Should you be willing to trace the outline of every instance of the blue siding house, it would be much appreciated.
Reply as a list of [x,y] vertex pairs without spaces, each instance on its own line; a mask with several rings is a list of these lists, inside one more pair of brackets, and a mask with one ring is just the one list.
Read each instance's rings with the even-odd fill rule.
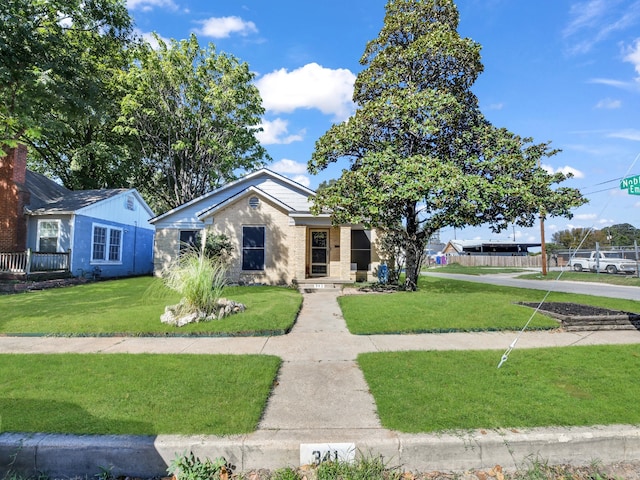
[[148,222],[155,215],[136,189],[110,189],[71,191],[54,182],[43,175],[27,170],[25,184],[29,197],[25,210],[27,225],[27,248],[34,252],[49,253],[69,252],[69,270],[73,276],[99,277],[104,278],[152,274],[153,267],[154,226]]

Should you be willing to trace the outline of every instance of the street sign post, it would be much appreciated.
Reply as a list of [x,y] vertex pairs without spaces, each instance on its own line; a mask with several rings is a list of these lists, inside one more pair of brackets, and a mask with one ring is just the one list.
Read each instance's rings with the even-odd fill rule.
[[629,194],[636,195],[640,195],[640,174],[635,176],[626,178],[620,181],[620,190],[627,190]]

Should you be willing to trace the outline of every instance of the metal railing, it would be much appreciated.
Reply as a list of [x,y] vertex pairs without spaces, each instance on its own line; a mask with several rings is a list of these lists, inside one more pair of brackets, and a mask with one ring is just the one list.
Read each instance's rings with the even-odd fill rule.
[[58,253],[44,252],[35,252],[29,249],[24,252],[0,252],[0,273],[25,274],[61,271],[68,272],[70,268],[70,263],[71,251]]

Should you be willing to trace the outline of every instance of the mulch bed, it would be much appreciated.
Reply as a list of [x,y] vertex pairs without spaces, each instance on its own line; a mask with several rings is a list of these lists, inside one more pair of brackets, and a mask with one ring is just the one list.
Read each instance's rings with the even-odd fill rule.
[[612,310],[600,307],[593,306],[574,303],[562,302],[544,302],[538,309],[539,303],[530,303],[522,302],[521,305],[536,308],[543,313],[546,312],[567,316],[613,316],[629,314],[629,312],[624,312],[616,310]]

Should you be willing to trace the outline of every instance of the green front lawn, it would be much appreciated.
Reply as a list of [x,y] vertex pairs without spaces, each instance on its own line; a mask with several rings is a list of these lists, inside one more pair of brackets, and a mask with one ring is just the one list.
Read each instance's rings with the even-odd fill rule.
[[0,432],[35,432],[85,434],[133,434],[137,435],[182,434],[188,435],[201,434],[224,435],[251,432],[257,428],[281,362],[279,358],[271,356],[114,354],[102,355],[59,354],[55,355],[18,355],[0,354]]
[[[341,309],[350,331],[355,334],[420,333],[428,332],[503,330],[520,330],[530,318],[534,310],[517,304],[519,302],[540,302],[544,297],[544,291],[507,287],[435,277],[424,276],[419,279],[419,292],[400,292],[385,294],[350,295],[339,297]],[[553,292],[547,298],[547,302],[573,302],[631,312],[640,312],[640,302],[592,296]],[[558,322],[541,314],[536,314],[529,326],[530,329],[549,329],[558,327]]]
[[242,335],[283,334],[290,330],[294,323],[302,303],[302,296],[296,289],[264,286],[246,287],[229,287],[223,292],[226,297],[245,304],[248,308],[245,312],[217,321],[205,322],[176,327],[160,323],[160,317],[166,305],[177,303],[180,298],[176,293],[163,287],[160,279],[151,277],[139,277],[126,279],[104,281],[76,286],[0,296],[0,334],[30,334],[95,336],[102,335],[129,335],[133,336],[158,335]]
[[622,346],[596,346],[514,350],[501,368],[496,368],[504,351],[438,351],[373,353],[361,354],[357,359],[376,402],[379,415],[384,428],[410,433],[483,428],[487,429],[556,426],[579,426],[640,423],[640,410],[635,407],[640,394],[640,383],[637,379],[640,368],[640,345]]
[[446,265],[440,266],[423,267],[422,272],[446,273],[455,274],[478,275],[508,273],[524,273],[529,270],[521,268],[501,267],[477,266],[466,266],[456,263],[450,263]]

